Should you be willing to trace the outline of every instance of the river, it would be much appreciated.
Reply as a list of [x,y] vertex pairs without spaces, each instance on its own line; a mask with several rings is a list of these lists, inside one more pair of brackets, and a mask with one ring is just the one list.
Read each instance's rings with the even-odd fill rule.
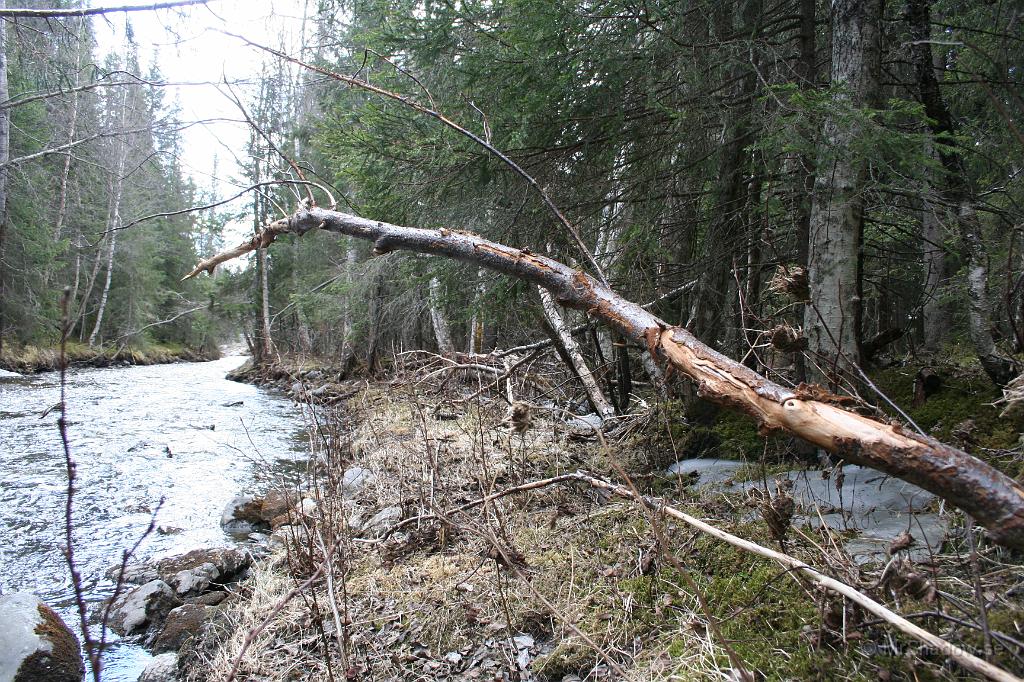
[[[306,452],[302,411],[284,396],[222,378],[245,359],[236,355],[212,362],[98,369],[69,369],[67,380],[68,430],[72,456],[77,464],[78,488],[74,498],[75,554],[90,607],[112,594],[114,585],[102,575],[145,532],[155,511],[157,531],[146,537],[138,551],[139,558],[160,558],[197,548],[232,544],[219,525],[221,510],[236,493],[265,489],[273,480],[300,470]],[[76,633],[80,630],[69,573],[61,549],[65,545],[64,516],[67,482],[56,411],[40,416],[59,402],[59,374],[54,372],[0,382],[0,591],[30,590],[56,609]],[[105,654],[103,680],[110,682],[134,682],[150,657],[138,644],[121,640]]]

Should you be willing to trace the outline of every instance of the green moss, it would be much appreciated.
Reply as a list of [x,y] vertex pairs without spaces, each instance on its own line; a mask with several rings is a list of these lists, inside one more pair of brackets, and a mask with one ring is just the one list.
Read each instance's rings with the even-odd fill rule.
[[[820,619],[818,609],[794,578],[774,562],[762,559],[706,536],[697,541],[691,564],[694,575],[718,621],[721,633],[748,667],[761,673],[768,679],[820,679],[841,668],[846,679],[867,679],[870,675],[861,672],[855,656],[842,650],[815,646],[805,632],[815,632]],[[741,536],[756,538],[764,532],[757,524],[750,524],[737,531]],[[720,664],[726,666],[729,662],[723,658]]]
[[632,595],[637,603],[644,606],[653,606],[656,594],[656,587],[654,578],[651,576],[639,576],[639,577],[621,580],[618,584],[619,590]]
[[[931,365],[943,380],[943,387],[920,406],[913,406],[914,392],[914,380],[921,366],[911,365],[879,371],[872,378],[877,387],[903,410],[921,428],[942,441],[950,442],[954,440],[953,430],[968,419],[974,420],[973,445],[978,448],[1009,449],[1017,444],[1019,433],[1012,423],[999,417],[1000,409],[991,404],[1002,395],[979,367],[954,364],[945,359],[942,365]],[[892,416],[902,418],[887,404],[882,402],[881,407]]]

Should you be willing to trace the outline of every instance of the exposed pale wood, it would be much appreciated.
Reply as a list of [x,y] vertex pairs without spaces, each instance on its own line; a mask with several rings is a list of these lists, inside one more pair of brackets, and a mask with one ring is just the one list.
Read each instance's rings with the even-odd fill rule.
[[615,416],[615,409],[602,392],[584,358],[580,349],[547,289],[539,287],[539,292],[545,316],[551,326],[555,331],[572,364],[572,369],[582,384],[589,400],[595,411],[603,421]]
[[584,311],[646,348],[656,357],[697,382],[701,397],[744,412],[758,421],[762,431],[785,430],[834,453],[846,461],[875,468],[921,486],[966,511],[988,529],[993,541],[1009,546],[1024,547],[1024,487],[986,463],[931,438],[845,410],[829,402],[829,396],[816,387],[784,388],[708,347],[683,328],[671,326],[635,303],[625,300],[587,274],[546,257],[486,240],[476,235],[445,229],[425,229],[399,226],[313,207],[271,224],[258,237],[200,263],[189,276],[213,269],[215,265],[271,242],[280,234],[288,232],[301,235],[315,228],[373,241],[375,255],[399,249],[442,256],[488,268],[546,288],[559,304]]

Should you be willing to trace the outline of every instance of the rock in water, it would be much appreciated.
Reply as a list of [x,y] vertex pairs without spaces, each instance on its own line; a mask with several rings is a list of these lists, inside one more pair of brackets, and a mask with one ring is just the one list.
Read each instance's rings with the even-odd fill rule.
[[0,597],[0,680],[15,682],[80,682],[85,670],[78,639],[54,611],[33,594],[24,591]]
[[185,604],[172,610],[168,615],[163,628],[153,642],[153,652],[176,652],[191,638],[200,634],[207,620],[216,612],[215,608],[197,604]]
[[178,666],[177,655],[174,653],[166,653],[154,657],[146,667],[138,679],[138,682],[178,682]]
[[162,621],[170,611],[181,603],[170,586],[162,580],[154,580],[139,587],[133,588],[122,595],[110,606],[110,626],[117,633],[126,636],[142,632]]

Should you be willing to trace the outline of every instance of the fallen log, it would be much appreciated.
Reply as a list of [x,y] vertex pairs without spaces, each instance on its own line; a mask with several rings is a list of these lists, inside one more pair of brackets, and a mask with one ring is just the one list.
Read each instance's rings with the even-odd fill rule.
[[487,268],[546,288],[560,305],[582,310],[648,349],[652,355],[698,383],[700,397],[746,413],[757,421],[763,435],[779,430],[793,433],[851,463],[867,466],[914,483],[967,512],[986,528],[995,543],[1024,549],[1024,488],[1010,477],[969,454],[925,436],[909,432],[897,424],[888,424],[843,409],[817,386],[784,387],[708,347],[683,328],[670,325],[636,304],[626,300],[586,273],[530,251],[501,245],[470,233],[447,229],[427,229],[399,226],[321,208],[307,208],[271,224],[247,242],[200,262],[186,279],[250,251],[269,246],[280,234],[302,235],[316,228],[374,242],[375,255],[404,250],[445,257]]

